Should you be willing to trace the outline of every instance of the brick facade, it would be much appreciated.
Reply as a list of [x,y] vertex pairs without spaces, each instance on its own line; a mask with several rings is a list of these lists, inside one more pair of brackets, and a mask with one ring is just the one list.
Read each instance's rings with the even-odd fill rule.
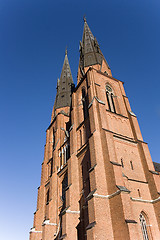
[[[148,239],[156,240],[160,239],[160,219],[159,215],[160,205],[160,186],[159,171],[155,169],[147,145],[143,140],[136,116],[132,111],[127,97],[124,90],[123,82],[112,77],[111,71],[106,61],[100,52],[101,62],[91,62],[87,67],[87,60],[83,64],[81,60],[78,71],[78,79],[77,86],[72,91],[72,101],[71,106],[57,107],[54,106],[50,125],[46,132],[46,142],[44,156],[44,160],[42,164],[41,184],[38,190],[37,209],[34,215],[34,222],[33,227],[30,232],[30,240],[51,240],[55,239],[78,240],[129,240]],[[82,49],[89,36],[92,45],[93,36],[85,20],[84,36],[82,43]],[[146,230],[142,230],[142,224],[139,219],[143,217],[145,221]],[[99,54],[99,45],[95,45],[98,50],[92,49],[93,54]],[[83,53],[83,59],[87,59],[88,53]]]

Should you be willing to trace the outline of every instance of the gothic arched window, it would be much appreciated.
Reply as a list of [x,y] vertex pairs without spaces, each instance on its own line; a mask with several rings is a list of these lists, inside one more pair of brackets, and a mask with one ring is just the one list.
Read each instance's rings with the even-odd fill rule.
[[109,111],[116,113],[116,111],[114,101],[114,94],[112,88],[108,85],[106,85],[106,94],[108,105]]
[[143,238],[145,240],[149,240],[149,236],[147,231],[147,227],[146,220],[144,216],[145,215],[141,213],[139,219],[140,219],[141,229],[142,230]]

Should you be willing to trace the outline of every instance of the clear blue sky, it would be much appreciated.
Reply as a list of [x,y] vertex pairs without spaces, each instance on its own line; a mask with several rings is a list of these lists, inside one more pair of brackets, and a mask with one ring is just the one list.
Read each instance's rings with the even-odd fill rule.
[[11,240],[27,240],[29,237],[28,233],[33,221],[33,213],[36,209],[37,188],[40,183],[41,164],[43,160],[45,137],[45,131],[49,124],[55,96],[56,84],[57,79],[60,75],[64,58],[65,47],[68,46],[68,55],[75,84],[79,58],[79,41],[82,37],[83,25],[83,15],[87,15],[87,21],[93,33],[99,42],[101,49],[111,68],[114,77],[125,82],[125,89],[130,101],[133,112],[137,114],[141,130],[145,141],[149,143],[149,147],[153,161],[160,162],[160,146],[159,142],[160,130],[160,79],[159,75],[160,67],[160,0],[154,0],[113,0],[85,1],[61,0],[57,1],[51,0],[0,0],[0,111],[1,115],[0,122],[0,148],[1,156],[0,179],[1,187],[0,210],[1,215],[0,222],[1,229],[0,234],[0,239]]

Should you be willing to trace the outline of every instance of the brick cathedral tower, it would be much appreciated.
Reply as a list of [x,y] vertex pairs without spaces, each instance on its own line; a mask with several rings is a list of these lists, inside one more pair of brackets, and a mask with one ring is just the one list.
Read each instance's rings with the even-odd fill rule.
[[30,232],[30,240],[56,240],[60,239],[73,240],[109,240],[113,239],[118,240],[156,240],[160,239],[160,193],[159,164],[153,164],[147,145],[143,140],[139,127],[136,115],[131,110],[129,102],[124,90],[123,82],[112,77],[111,70],[101,51],[97,41],[88,26],[85,18],[84,21],[84,28],[82,40],[80,43],[80,58],[78,70],[77,86],[74,87],[66,50],[66,52],[60,80],[57,81],[57,93],[51,119],[51,122],[46,132],[46,142],[44,156],[44,160],[42,164],[41,183],[38,189],[37,209],[34,215],[34,222],[33,227]]

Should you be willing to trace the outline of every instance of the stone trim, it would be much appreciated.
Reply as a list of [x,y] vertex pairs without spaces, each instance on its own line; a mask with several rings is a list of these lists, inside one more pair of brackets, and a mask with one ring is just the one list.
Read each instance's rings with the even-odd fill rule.
[[73,123],[70,128],[69,131],[69,132],[73,129],[74,123]]
[[[110,110],[106,109],[107,112],[120,116],[124,118],[129,119],[129,118],[121,114],[119,114],[115,112],[111,112]],[[116,97],[118,96],[113,96]]]
[[47,164],[52,161],[53,157],[49,159],[47,163]]
[[50,220],[44,220],[44,223],[43,221],[42,226],[47,225],[57,226],[57,224],[55,223],[50,223]]
[[67,210],[70,206],[66,207],[60,214],[60,215],[64,215],[65,214]]
[[95,82],[95,85],[100,86],[101,86],[101,85]]
[[120,191],[130,193],[131,191],[126,188],[126,187],[118,185],[116,185],[117,187]]
[[46,181],[48,181],[45,185],[46,188],[50,183],[50,179],[48,180]]
[[76,129],[77,132],[79,128],[84,124],[84,120],[83,120]]
[[116,162],[110,161],[110,163],[114,164],[112,165],[122,166],[122,165]]
[[94,190],[90,192],[86,198],[88,200],[89,200],[93,197],[95,192],[96,192],[97,189],[94,189]]
[[92,105],[95,98],[96,99],[98,103],[105,105],[105,103],[97,98],[98,97],[94,96],[91,102],[88,106],[88,110]]
[[39,209],[38,209],[34,212],[34,216],[36,214]]
[[148,170],[153,174],[158,175],[160,174],[156,171]]
[[67,211],[66,209],[66,213],[76,214],[80,214],[80,211],[73,211],[68,209]]
[[135,181],[136,182],[148,184],[149,183],[144,181],[133,179],[131,179],[126,176],[129,181]]
[[103,130],[108,132],[112,133],[114,137],[118,138],[131,142],[135,144],[139,143],[132,138],[130,138],[126,136],[119,134],[109,130],[102,127]]
[[29,233],[42,233],[42,231],[38,231],[34,229],[36,228],[35,227],[31,228]]
[[86,227],[86,230],[88,230],[92,228],[96,225],[96,221],[95,221],[91,223]]
[[125,222],[127,223],[131,223],[136,224],[138,223],[134,220],[126,219]]
[[106,104],[95,96],[95,98],[98,102],[99,103],[104,105]]
[[[60,176],[65,172],[66,172],[66,171],[68,168],[68,163],[66,163],[66,164],[62,166],[59,168],[58,167],[57,175]],[[62,168],[61,169],[61,167],[62,167]]]
[[94,132],[95,134],[96,130],[96,129],[89,135],[88,139],[90,139],[93,135]]
[[95,97],[93,97],[93,98],[89,105],[88,106],[88,110],[92,105]]
[[148,144],[148,143],[138,139],[136,140],[141,143]]
[[64,239],[67,235],[68,234],[66,234],[62,235],[59,239],[61,240]]
[[109,199],[120,194],[122,192],[130,193],[130,192],[127,188],[123,186],[118,186],[117,184],[117,188],[120,189],[115,192],[109,195],[102,195],[95,193],[97,189],[96,189],[89,193],[87,197],[86,196],[87,200],[90,200],[92,197],[101,198]]
[[66,192],[70,187],[72,184],[72,183],[68,185],[65,189]]
[[134,201],[148,203],[153,203],[153,204],[158,202],[159,200],[160,202],[160,197],[156,198],[158,199],[150,200],[139,199],[131,197],[129,198],[133,201]]
[[81,146],[82,147],[77,150],[78,153],[76,155],[77,157],[82,154],[85,150],[87,147],[88,149],[88,144],[89,146],[88,142],[86,143],[85,144]]
[[128,111],[130,114],[131,115],[135,117],[136,117],[136,113],[135,115],[132,111]]
[[97,165],[98,164],[93,164],[95,165],[88,170],[89,173],[92,172]]
[[60,130],[64,131],[67,138],[69,138],[69,135],[68,130],[67,132],[64,128],[60,127]]
[[119,134],[118,135],[114,133],[113,132],[113,136],[116,138],[118,138],[126,141],[131,142],[135,144],[137,144],[137,142],[133,139],[129,138],[125,136],[123,136]]
[[121,190],[117,190],[116,192],[110,195],[100,195],[96,193],[92,195],[95,197],[98,198],[104,198],[109,199],[115,196],[120,194],[121,192]]

